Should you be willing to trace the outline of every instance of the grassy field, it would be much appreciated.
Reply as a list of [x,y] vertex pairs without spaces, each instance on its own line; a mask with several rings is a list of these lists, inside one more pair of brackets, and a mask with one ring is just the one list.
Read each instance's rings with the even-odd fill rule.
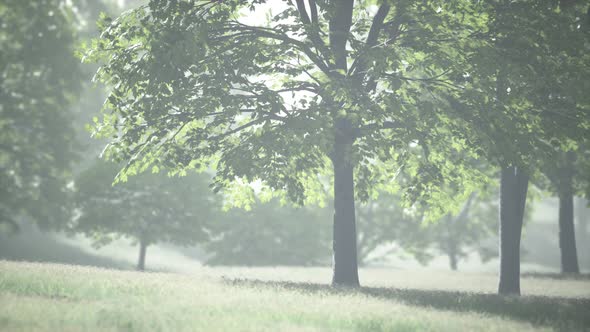
[[196,274],[142,273],[65,265],[0,261],[0,331],[307,331],[575,331],[590,330],[590,279],[569,280],[534,276],[523,278],[523,298],[501,297],[492,294],[495,288],[495,276],[453,273],[414,272],[381,269],[361,270],[361,277],[366,286],[358,290],[332,289],[325,284],[329,279],[329,269],[279,268],[274,269],[206,268]]

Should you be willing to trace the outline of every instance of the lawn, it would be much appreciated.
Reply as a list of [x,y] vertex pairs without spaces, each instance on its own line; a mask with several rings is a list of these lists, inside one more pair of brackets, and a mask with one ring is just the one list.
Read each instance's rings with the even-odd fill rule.
[[145,273],[53,264],[23,263],[0,261],[0,330],[13,331],[190,331],[480,331],[571,331],[590,330],[590,282],[589,278],[563,279],[532,276],[523,278],[523,292],[529,294],[519,298],[494,296],[495,276],[489,275],[374,269],[361,270],[361,277],[367,286],[358,290],[334,289],[325,284],[330,270],[321,268],[205,268],[195,274]]

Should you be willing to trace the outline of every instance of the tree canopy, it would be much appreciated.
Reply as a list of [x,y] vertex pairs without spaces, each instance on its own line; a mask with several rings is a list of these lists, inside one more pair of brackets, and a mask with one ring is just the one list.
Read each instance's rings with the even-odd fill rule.
[[[205,163],[214,163],[217,171],[216,186],[223,187],[238,178],[250,181],[261,179],[272,188],[286,190],[294,201],[302,202],[305,196],[306,180],[326,170],[327,157],[333,154],[336,126],[351,127],[342,128],[355,142],[351,157],[357,166],[357,196],[367,199],[370,183],[380,180],[390,182],[389,173],[384,179],[372,174],[384,165],[394,170],[399,165],[412,142],[437,144],[455,123],[447,118],[455,116],[441,111],[431,95],[444,93],[454,89],[445,77],[459,62],[452,45],[434,43],[426,51],[421,40],[459,33],[448,26],[467,28],[449,15],[449,23],[437,16],[437,2],[425,4],[402,2],[393,9],[386,3],[379,8],[361,4],[343,13],[332,13],[334,5],[318,1],[311,19],[303,7],[283,5],[278,13],[270,14],[266,24],[247,25],[240,20],[247,3],[238,1],[216,2],[152,1],[147,5],[127,13],[112,21],[105,19],[102,37],[87,52],[87,60],[105,61],[97,76],[114,88],[108,100],[103,121],[97,125],[98,132],[106,136],[116,135],[106,151],[113,159],[130,160],[123,174],[134,174],[153,165],[163,165],[174,170],[198,167]],[[345,38],[351,49],[335,49],[337,31],[327,34],[328,25],[333,26],[340,14],[355,20],[346,24]],[[275,11],[273,6],[264,7],[263,1],[253,1],[248,6],[252,9]],[[420,16],[441,23],[428,25],[410,26]],[[337,63],[344,55],[349,63],[344,70]],[[427,166],[418,171],[428,173]]]
[[131,179],[127,182],[114,185],[112,183],[121,166],[113,163],[97,160],[95,164],[79,174],[76,180],[76,215],[69,228],[70,232],[82,233],[91,238],[97,247],[109,244],[114,238],[125,237],[144,247],[161,242],[168,242],[180,245],[193,245],[208,239],[208,230],[221,207],[217,199],[207,187],[207,176],[192,174],[185,177],[168,177],[163,174],[145,173]]
[[[418,200],[439,206],[438,215],[462,201],[486,174],[470,166],[473,159],[485,157],[499,166],[530,165],[535,156],[556,150],[545,146],[570,146],[588,131],[587,104],[580,89],[569,89],[584,77],[576,68],[587,67],[586,39],[575,20],[577,11],[559,11],[561,7],[535,1],[536,10],[527,10],[526,2],[418,1],[281,1],[207,1],[154,0],[114,19],[103,18],[101,37],[90,45],[84,59],[102,63],[96,77],[112,88],[101,120],[96,120],[96,133],[111,140],[105,151],[107,158],[126,162],[120,180],[153,167],[165,167],[173,173],[212,166],[216,171],[214,189],[222,189],[234,184],[260,182],[269,189],[285,192],[290,199],[301,204],[322,186],[322,179],[331,179],[334,195],[334,283],[357,285],[356,256],[355,199],[366,200],[379,189],[401,188],[411,201]],[[569,85],[545,81],[560,70],[568,73],[560,75]],[[248,20],[248,11],[266,14],[266,19]],[[579,41],[578,48],[563,47],[558,40]],[[553,102],[574,104],[557,110],[544,106]],[[558,27],[555,36],[542,24],[545,19]],[[460,183],[451,198],[445,188],[450,183]],[[401,171],[408,176],[392,181]],[[560,91],[557,96],[546,91]]]
[[16,225],[20,217],[26,215],[35,219],[43,227],[55,226],[67,218],[68,174],[76,155],[75,131],[70,119],[73,115],[71,106],[78,93],[81,79],[79,62],[74,55],[75,29],[75,19],[71,7],[62,1],[56,0],[23,1],[8,0],[0,3],[0,79],[0,222],[8,222]]
[[148,173],[135,177],[123,184],[111,185],[121,165],[98,160],[94,165],[81,173],[76,181],[76,196],[78,215],[73,226],[74,230],[88,234],[95,239],[98,245],[110,242],[113,235],[130,237],[135,240],[143,240],[147,245],[159,242],[171,242],[179,244],[193,244],[207,237],[206,225],[213,216],[216,208],[220,208],[217,198],[211,194],[207,186],[207,177],[202,175],[192,175],[184,177],[169,177],[165,175]]

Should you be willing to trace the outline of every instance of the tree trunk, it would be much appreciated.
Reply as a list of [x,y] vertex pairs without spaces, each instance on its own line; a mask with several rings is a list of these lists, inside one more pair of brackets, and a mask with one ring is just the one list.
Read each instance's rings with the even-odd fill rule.
[[452,251],[448,252],[449,262],[451,270],[456,271],[458,267],[458,261],[456,252]]
[[332,158],[334,173],[334,207],[335,211],[333,225],[333,275],[332,284],[342,286],[359,287],[357,253],[357,240],[355,220],[354,183],[353,174],[354,168],[350,160],[349,155],[352,148],[352,140],[345,140],[342,142],[337,138],[334,147],[334,154]]
[[573,190],[572,185],[573,170],[571,166],[571,154],[567,153],[566,158],[567,166],[560,170],[559,199],[559,242],[561,254],[561,261],[562,273],[579,273],[579,269],[576,246],[574,219]]
[[528,176],[520,169],[516,167],[507,167],[502,169],[501,176],[500,201],[500,225],[499,229],[500,247],[500,278],[498,290],[499,294],[509,294],[520,295],[520,244],[523,221],[524,211],[528,186]]
[[141,239],[139,243],[139,256],[138,260],[137,269],[139,271],[144,271],[145,269],[145,260],[146,256],[147,244],[145,240]]
[[581,197],[577,197],[574,204],[575,210],[575,217],[578,229],[576,235],[579,235],[581,239],[587,240],[590,236],[588,229],[588,223],[589,219],[587,213],[587,208],[588,202],[585,198]]
[[590,266],[590,257],[589,253],[590,245],[590,233],[588,230],[588,223],[590,219],[587,214],[588,208],[587,210],[588,201],[581,197],[577,197],[579,198],[575,199],[574,206],[576,211],[575,215],[576,223],[576,238],[577,252],[581,255],[577,258],[582,261],[581,265],[586,267]]
[[456,271],[458,263],[457,250],[457,243],[458,239],[456,238],[455,227],[457,227],[456,223],[460,221],[460,217],[454,218],[448,213],[441,222],[444,222],[446,226],[446,252],[449,259],[449,265],[452,271]]

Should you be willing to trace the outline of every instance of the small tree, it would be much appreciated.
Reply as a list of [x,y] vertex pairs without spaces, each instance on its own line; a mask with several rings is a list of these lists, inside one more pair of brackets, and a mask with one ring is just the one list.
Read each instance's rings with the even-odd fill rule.
[[460,260],[468,256],[468,253],[477,252],[483,262],[497,256],[497,248],[493,248],[485,241],[492,238],[497,228],[497,216],[498,214],[496,206],[490,202],[488,195],[472,193],[464,204],[459,213],[455,214],[448,214],[436,223],[428,227],[428,232],[432,238],[433,246],[437,251],[448,256],[449,260],[449,267],[453,270],[458,270],[458,265]]
[[207,178],[193,174],[178,178],[171,178],[161,174],[143,174],[123,183],[111,185],[121,166],[99,160],[91,167],[80,174],[76,182],[76,194],[77,216],[71,226],[70,231],[83,233],[92,238],[97,248],[110,243],[114,238],[122,236],[131,239],[139,245],[138,270],[144,270],[147,247],[158,242],[169,242],[181,245],[190,245],[207,239],[206,223],[213,218],[218,204],[206,184]]
[[360,204],[357,213],[359,236],[358,246],[359,252],[359,262],[363,265],[377,263],[391,255],[398,255],[401,248],[421,263],[425,263],[429,258],[428,247],[430,243],[422,221],[424,217],[424,211],[415,209],[404,208],[403,199],[399,193],[380,193],[378,197],[364,204]]
[[[478,252],[483,262],[497,255],[497,250],[491,247],[488,241],[493,237],[493,232],[496,228],[497,209],[491,200],[491,190],[486,190],[482,187],[479,194],[473,193],[466,199],[459,211],[447,213],[440,218],[432,221],[424,220],[428,209],[427,205],[420,209],[404,207],[403,200],[399,195],[383,194],[376,199],[366,204],[360,205],[358,211],[359,235],[359,261],[363,264],[368,264],[396,253],[400,249],[414,257],[419,262],[425,265],[434,257],[441,254],[448,256],[450,268],[456,270],[460,260],[472,252]],[[382,250],[388,246],[390,250]]]

